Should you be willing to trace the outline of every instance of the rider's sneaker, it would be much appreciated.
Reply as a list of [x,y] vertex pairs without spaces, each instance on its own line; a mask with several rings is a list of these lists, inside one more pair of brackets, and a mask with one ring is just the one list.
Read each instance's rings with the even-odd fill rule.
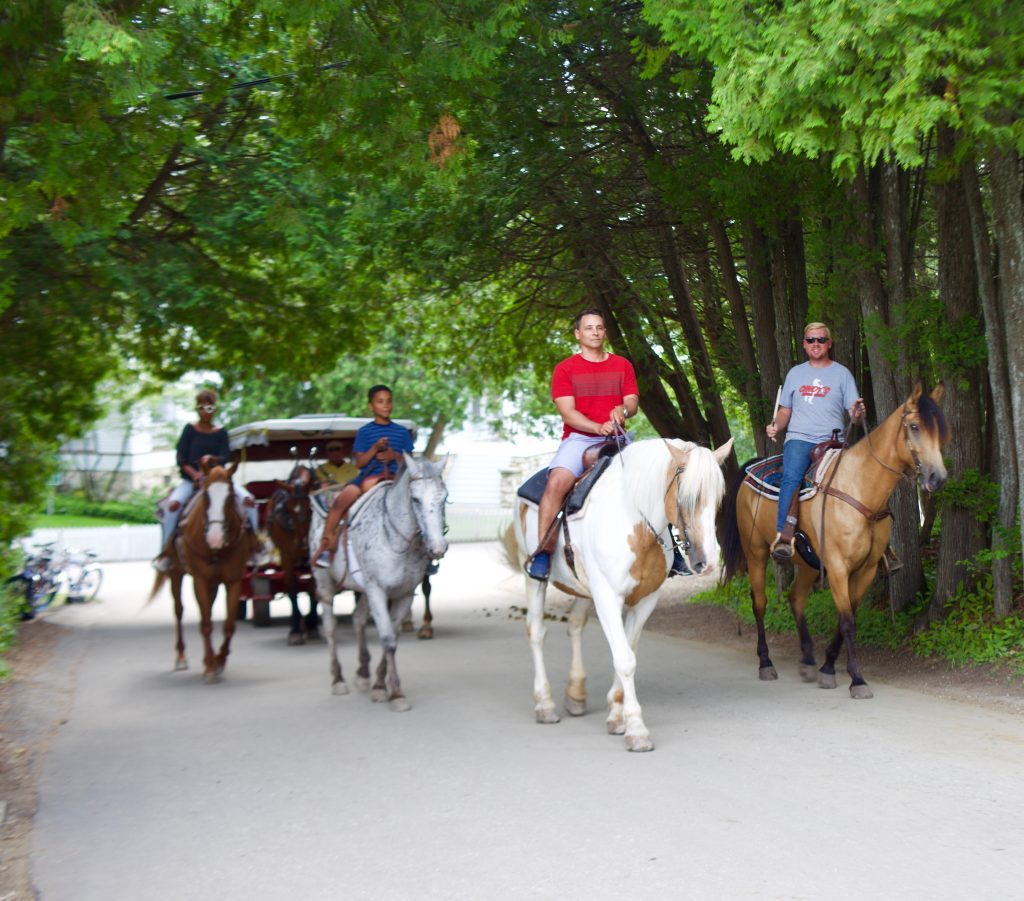
[[675,546],[674,551],[672,564],[668,574],[668,578],[679,576],[689,576],[694,574],[687,565],[679,548]]
[[538,551],[528,562],[526,570],[528,576],[539,581],[547,581],[550,575],[550,552]]
[[151,561],[151,566],[158,572],[165,573],[171,570],[171,560],[166,556],[159,556]]
[[331,565],[331,559],[330,552],[326,550],[320,554],[315,561],[314,566],[321,568],[329,569]]

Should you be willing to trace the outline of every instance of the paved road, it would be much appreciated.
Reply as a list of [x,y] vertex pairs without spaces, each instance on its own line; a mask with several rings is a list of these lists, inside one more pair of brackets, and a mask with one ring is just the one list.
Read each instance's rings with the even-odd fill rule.
[[[497,545],[454,545],[435,582],[436,640],[428,643],[404,635],[398,661],[413,711],[397,714],[361,695],[331,696],[323,644],[288,648],[283,627],[240,626],[224,683],[202,684],[195,615],[189,607],[190,672],[173,674],[170,596],[142,608],[152,574],[141,563],[110,566],[102,603],[58,612],[66,626],[57,669],[76,685],[66,722],[54,737],[43,771],[33,838],[34,879],[43,901],[325,899],[384,901],[431,899],[535,899],[900,898],[999,899],[1024,897],[1024,719],[945,701],[874,682],[875,700],[864,702],[802,684],[790,670],[771,684],[756,681],[752,655],[648,634],[641,645],[639,691],[657,751],[633,756],[604,731],[601,707],[610,676],[606,645],[593,624],[587,638],[592,714],[543,728],[532,721],[531,664],[522,621],[509,615],[522,598],[520,579],[503,568]],[[552,679],[565,678],[569,642],[555,623],[547,639]],[[343,665],[351,675],[355,652],[346,626]]]

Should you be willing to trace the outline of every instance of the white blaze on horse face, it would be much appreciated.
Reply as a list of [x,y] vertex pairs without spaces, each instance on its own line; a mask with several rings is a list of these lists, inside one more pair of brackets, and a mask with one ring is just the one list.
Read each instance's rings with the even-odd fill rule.
[[207,500],[208,504],[206,518],[206,542],[211,549],[218,550],[224,547],[226,542],[226,534],[224,526],[226,504],[230,489],[229,483],[223,482],[213,482],[206,487]]

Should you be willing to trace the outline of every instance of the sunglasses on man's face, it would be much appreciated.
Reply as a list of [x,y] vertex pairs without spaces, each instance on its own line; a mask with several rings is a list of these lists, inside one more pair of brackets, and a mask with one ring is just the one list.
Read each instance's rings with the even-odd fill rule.
[[326,449],[327,453],[335,453],[343,451],[345,449],[342,447],[328,447]]
[[210,404],[203,405],[197,405],[196,409],[198,412],[211,413],[216,412],[216,405]]
[[809,344],[826,344],[831,340],[825,336],[811,336],[809,337],[805,337],[804,341]]

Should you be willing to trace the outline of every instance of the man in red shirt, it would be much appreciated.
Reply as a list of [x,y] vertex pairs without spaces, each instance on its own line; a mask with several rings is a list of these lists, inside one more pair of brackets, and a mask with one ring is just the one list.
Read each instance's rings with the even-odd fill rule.
[[579,345],[579,352],[557,364],[552,376],[552,397],[564,424],[562,442],[550,464],[547,484],[539,506],[539,546],[528,562],[527,574],[541,582],[549,578],[551,554],[558,536],[551,526],[570,489],[583,472],[583,453],[590,446],[602,444],[622,427],[626,418],[636,415],[639,399],[636,377],[630,361],[605,350],[606,328],[603,315],[598,309],[586,309],[575,319],[575,337]]

